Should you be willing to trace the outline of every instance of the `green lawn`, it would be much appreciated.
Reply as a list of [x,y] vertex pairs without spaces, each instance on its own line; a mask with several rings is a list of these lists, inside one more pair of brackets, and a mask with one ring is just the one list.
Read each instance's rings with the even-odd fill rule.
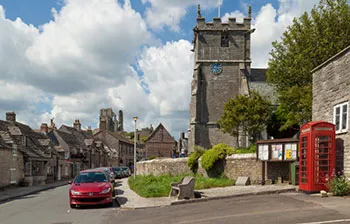
[[[141,196],[146,198],[149,197],[159,197],[168,196],[171,189],[171,182],[179,182],[183,176],[189,176],[187,173],[182,175],[173,176],[169,175],[155,176],[151,175],[143,176],[140,175],[136,176],[136,180],[133,179],[133,177],[129,177],[128,181],[131,189]],[[196,181],[195,185],[195,189],[205,189],[209,188],[230,186],[234,185],[235,181],[227,178],[222,177],[218,178],[206,178],[202,176],[196,175],[197,176],[191,175],[190,176],[194,176]]]

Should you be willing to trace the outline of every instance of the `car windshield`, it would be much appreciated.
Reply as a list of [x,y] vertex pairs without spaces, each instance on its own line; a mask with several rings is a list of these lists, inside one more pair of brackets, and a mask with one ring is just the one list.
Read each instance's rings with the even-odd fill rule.
[[113,171],[117,172],[122,170],[120,169],[122,168],[113,168]]
[[108,179],[104,173],[100,172],[87,172],[85,173],[80,173],[76,178],[74,182],[75,183],[86,183],[103,182],[108,182]]
[[128,167],[124,167],[121,169],[125,170],[128,170]]

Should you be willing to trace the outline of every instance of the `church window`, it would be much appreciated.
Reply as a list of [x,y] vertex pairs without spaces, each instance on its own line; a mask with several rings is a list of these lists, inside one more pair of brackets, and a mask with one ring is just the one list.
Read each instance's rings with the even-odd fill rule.
[[221,47],[229,47],[229,42],[228,35],[225,31],[225,33],[222,33],[221,36]]

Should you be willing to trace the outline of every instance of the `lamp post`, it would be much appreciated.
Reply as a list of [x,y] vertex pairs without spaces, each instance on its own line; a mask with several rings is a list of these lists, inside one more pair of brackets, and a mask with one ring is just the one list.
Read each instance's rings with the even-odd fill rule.
[[136,122],[138,117],[134,116],[136,117],[133,117],[134,123],[134,181],[136,178],[136,137],[137,139],[136,135],[137,137],[136,128]]

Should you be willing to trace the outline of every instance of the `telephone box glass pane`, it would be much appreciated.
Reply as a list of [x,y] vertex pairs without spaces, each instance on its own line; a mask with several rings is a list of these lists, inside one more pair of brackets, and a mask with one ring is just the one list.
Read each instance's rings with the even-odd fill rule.
[[329,136],[317,136],[315,139],[315,164],[314,168],[315,170],[315,174],[314,178],[315,184],[322,184],[327,182],[328,181],[329,173],[329,165],[330,158],[329,154],[330,154],[331,141],[331,137]]

